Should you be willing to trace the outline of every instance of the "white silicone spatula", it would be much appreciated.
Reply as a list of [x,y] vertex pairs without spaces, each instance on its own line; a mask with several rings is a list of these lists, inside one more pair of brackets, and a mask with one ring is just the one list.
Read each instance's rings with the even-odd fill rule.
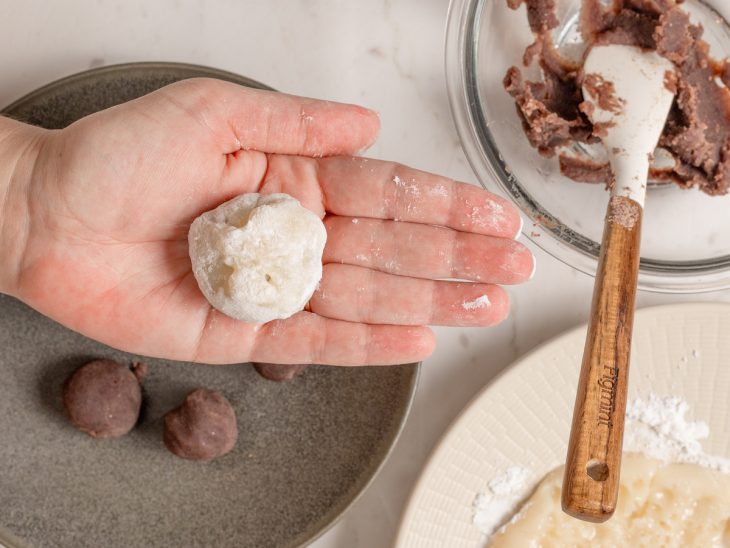
[[563,510],[572,516],[599,523],[610,518],[615,509],[618,494],[631,339],[640,254],[641,223],[651,157],[664,127],[674,96],[666,82],[675,69],[670,62],[656,53],[619,45],[596,45],[589,51],[584,66],[584,99],[594,107],[589,115],[595,127],[600,128],[615,179],[606,217],[598,270],[596,278],[589,327],[579,381],[568,449],[562,495]]

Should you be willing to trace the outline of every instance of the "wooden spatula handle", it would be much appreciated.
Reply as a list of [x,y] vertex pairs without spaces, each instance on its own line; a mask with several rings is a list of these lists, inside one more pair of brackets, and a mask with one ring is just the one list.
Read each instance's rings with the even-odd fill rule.
[[587,521],[602,522],[610,518],[615,510],[618,494],[632,331],[640,255],[642,207],[633,200],[623,197],[612,197],[608,209],[586,343],[575,404],[562,493],[562,509],[570,515]]

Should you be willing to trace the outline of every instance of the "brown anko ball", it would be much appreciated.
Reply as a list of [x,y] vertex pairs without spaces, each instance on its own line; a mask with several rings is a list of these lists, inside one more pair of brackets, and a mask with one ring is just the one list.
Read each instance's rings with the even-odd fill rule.
[[66,381],[63,388],[63,402],[66,414],[73,425],[90,436],[97,438],[115,438],[128,433],[135,425],[139,417],[142,398],[139,379],[147,367],[140,364],[135,367],[135,371],[112,360],[96,360],[86,364],[74,372]]
[[227,399],[216,391],[200,388],[189,393],[182,404],[165,415],[163,440],[167,448],[174,454],[182,458],[200,461],[207,461],[223,455],[232,450],[236,442],[238,434],[235,412]]
[[254,363],[254,367],[259,374],[266,379],[279,382],[284,381],[288,381],[300,375],[309,366],[306,364],[284,364],[262,363]]

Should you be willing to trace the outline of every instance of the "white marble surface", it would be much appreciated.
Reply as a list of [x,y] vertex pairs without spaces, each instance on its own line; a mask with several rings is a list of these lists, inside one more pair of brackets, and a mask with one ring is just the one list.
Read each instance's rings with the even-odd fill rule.
[[[268,0],[264,2],[249,0],[122,0],[10,1],[0,1],[0,32],[4,47],[0,49],[0,106],[39,86],[57,78],[94,66],[144,60],[163,60],[205,64],[239,73],[292,93],[364,104],[380,111],[383,124],[381,137],[369,154],[395,160],[463,180],[473,180],[450,117],[443,76],[443,36],[448,0]],[[424,365],[413,411],[395,451],[378,477],[340,522],[312,545],[317,548],[369,548],[391,544],[408,494],[434,444],[462,408],[498,372],[538,344],[586,320],[593,280],[568,268],[536,249],[539,265],[532,283],[512,290],[513,310],[509,320],[495,329],[438,329],[438,351]],[[700,296],[639,295],[639,306],[684,301],[730,301],[730,291]]]

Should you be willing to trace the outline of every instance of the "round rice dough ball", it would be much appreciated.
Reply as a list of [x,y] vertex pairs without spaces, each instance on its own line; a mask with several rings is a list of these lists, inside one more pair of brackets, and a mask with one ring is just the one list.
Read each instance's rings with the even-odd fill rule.
[[219,393],[209,389],[199,388],[189,393],[182,404],[165,415],[163,439],[165,446],[174,454],[182,458],[200,461],[207,461],[223,455],[232,450],[238,437],[237,423],[234,410],[226,398]]
[[189,249],[194,275],[203,294],[214,308],[233,318],[253,323],[262,323],[277,319],[285,319],[302,310],[313,294],[322,276],[322,256],[327,236],[325,227],[320,218],[287,194],[262,195],[254,193],[241,195],[202,215],[193,222],[189,232]]
[[85,433],[96,438],[114,438],[128,433],[138,421],[142,398],[139,380],[147,368],[141,364],[134,366],[134,372],[127,367],[111,360],[95,360],[81,367],[66,380],[63,389],[63,402],[66,413],[72,424]]

